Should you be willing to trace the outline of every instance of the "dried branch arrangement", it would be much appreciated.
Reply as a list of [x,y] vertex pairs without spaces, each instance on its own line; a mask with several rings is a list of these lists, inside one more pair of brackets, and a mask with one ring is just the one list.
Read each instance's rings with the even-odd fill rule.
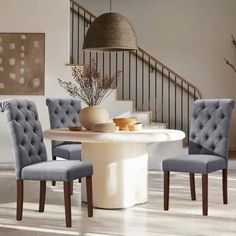
[[99,72],[98,73],[96,60],[93,57],[90,65],[72,66],[72,75],[75,83],[70,82],[59,79],[58,80],[59,85],[65,89],[69,94],[71,96],[80,98],[83,102],[89,106],[98,105],[102,102],[102,100],[110,94],[112,90],[116,88],[117,81],[120,77],[122,71],[119,71],[111,76],[105,75],[103,78]]
[[[236,66],[230,62],[230,61],[225,58],[224,59],[227,65],[229,65],[234,71],[236,74]],[[235,48],[236,48],[236,41],[233,35],[231,35],[232,39],[232,42]]]

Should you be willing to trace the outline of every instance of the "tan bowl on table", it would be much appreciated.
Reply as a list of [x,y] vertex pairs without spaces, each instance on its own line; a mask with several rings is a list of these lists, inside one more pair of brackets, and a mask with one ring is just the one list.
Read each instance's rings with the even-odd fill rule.
[[130,131],[138,131],[142,130],[142,123],[134,123],[136,124],[131,124],[128,126]]
[[119,126],[119,130],[128,131],[129,131],[129,125],[137,123],[137,119],[135,118],[113,118],[113,120],[117,127],[118,126]]
[[71,131],[81,131],[83,127],[81,126],[70,126],[67,128]]

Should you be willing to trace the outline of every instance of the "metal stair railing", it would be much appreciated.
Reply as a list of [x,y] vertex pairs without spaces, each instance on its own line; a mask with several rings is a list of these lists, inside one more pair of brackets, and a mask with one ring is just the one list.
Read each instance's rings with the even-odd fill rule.
[[107,75],[111,76],[114,72],[122,71],[122,77],[117,83],[118,99],[123,100],[135,100],[135,111],[152,111],[152,121],[167,123],[169,128],[183,130],[186,134],[186,143],[188,143],[190,122],[193,101],[203,97],[199,89],[191,83],[159,61],[144,50],[140,48],[131,52],[92,52],[82,51],[83,40],[90,25],[96,16],[79,4],[73,0],[70,0],[71,19],[70,44],[70,64],[90,64],[93,57],[96,61],[97,67],[103,76]]

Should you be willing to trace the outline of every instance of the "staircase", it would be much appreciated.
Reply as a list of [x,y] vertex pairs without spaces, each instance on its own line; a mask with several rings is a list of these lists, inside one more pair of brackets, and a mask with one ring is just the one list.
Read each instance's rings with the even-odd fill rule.
[[70,64],[90,64],[93,57],[96,61],[98,70],[104,75],[111,75],[119,71],[122,71],[121,79],[117,80],[117,95],[119,100],[134,100],[134,111],[150,111],[152,115],[152,122],[160,123],[167,123],[168,128],[183,130],[186,134],[186,145],[189,137],[189,129],[192,106],[193,101],[202,97],[201,92],[192,84],[159,61],[141,48],[131,52],[90,52],[82,51],[83,41],[88,28],[96,16],[73,0],[70,0],[71,19],[70,42]]

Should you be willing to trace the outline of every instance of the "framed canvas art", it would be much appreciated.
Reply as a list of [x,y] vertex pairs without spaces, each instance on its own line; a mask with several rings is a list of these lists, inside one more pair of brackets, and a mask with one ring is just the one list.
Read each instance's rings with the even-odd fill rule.
[[44,95],[45,73],[45,33],[0,33],[0,95]]

